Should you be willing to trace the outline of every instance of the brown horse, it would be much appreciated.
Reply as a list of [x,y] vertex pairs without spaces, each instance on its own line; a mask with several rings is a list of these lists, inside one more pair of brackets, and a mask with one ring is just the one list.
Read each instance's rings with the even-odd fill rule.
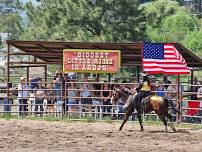
[[137,112],[137,117],[140,124],[141,130],[139,131],[143,131],[144,129],[142,124],[142,120],[141,115],[143,112],[146,113],[148,113],[152,111],[156,111],[155,112],[163,122],[165,126],[165,131],[168,132],[167,126],[167,122],[166,117],[170,120],[170,124],[169,125],[174,132],[176,132],[176,130],[173,125],[172,120],[172,115],[168,113],[168,108],[170,105],[172,109],[177,112],[180,113],[180,111],[175,107],[173,102],[171,101],[173,100],[169,100],[165,97],[162,97],[154,95],[151,95],[151,96],[147,98],[147,102],[134,103],[134,99],[133,95],[130,94],[119,88],[114,88],[113,94],[112,97],[112,103],[115,104],[118,100],[121,97],[123,101],[124,99],[126,104],[124,106],[126,111],[123,122],[122,123],[119,129],[121,131],[124,125],[127,121],[129,117],[130,116],[131,116],[135,108]]

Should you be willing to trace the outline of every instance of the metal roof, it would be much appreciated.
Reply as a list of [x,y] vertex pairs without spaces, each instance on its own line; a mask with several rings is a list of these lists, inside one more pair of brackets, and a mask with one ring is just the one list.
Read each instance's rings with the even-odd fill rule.
[[[44,64],[62,64],[63,56],[63,49],[90,49],[105,50],[109,49],[110,50],[120,50],[121,52],[121,65],[124,66],[141,66],[141,56],[142,42],[124,43],[118,43],[86,42],[68,42],[46,41],[23,41],[7,40],[7,44],[15,47],[24,52],[22,53],[12,53],[9,55],[31,55],[44,61]],[[184,58],[186,61],[189,67],[202,67],[202,60],[189,50],[180,44],[178,43],[171,43],[174,44],[177,49]],[[19,62],[22,64],[28,64],[30,63],[23,62]]]

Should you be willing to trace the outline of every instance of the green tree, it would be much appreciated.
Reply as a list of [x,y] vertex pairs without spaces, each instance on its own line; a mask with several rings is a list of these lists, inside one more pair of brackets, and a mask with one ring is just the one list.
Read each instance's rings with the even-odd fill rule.
[[[11,13],[10,11],[7,12],[2,10],[4,9],[1,9],[0,12],[1,13],[0,20],[0,28],[1,26],[0,32],[7,33],[8,33],[9,36],[8,39],[18,39],[18,37],[21,31],[22,31],[21,20],[22,20],[15,8],[16,8],[15,6],[15,2],[14,0],[2,0],[0,1],[3,5],[4,4],[9,7],[11,8],[9,9],[13,8],[12,9]],[[16,2],[20,3],[19,2],[19,1],[17,0]]]
[[27,3],[25,7],[29,18],[29,23],[27,27],[21,37],[21,38],[26,39],[35,39],[42,40],[40,39],[59,40],[86,41],[114,41],[112,42],[121,41],[123,42],[128,41],[132,41],[141,40],[144,33],[145,24],[144,23],[144,17],[141,10],[139,9],[139,5],[138,0],[105,0],[101,1],[89,0],[41,0],[41,6],[34,6],[30,3]]
[[148,27],[147,32],[147,33],[149,40],[156,42],[183,42],[183,41],[190,32],[193,31],[199,27],[199,20],[195,17],[191,16],[193,15],[186,11],[178,11],[175,15],[169,16],[165,18],[159,26],[158,28]]
[[157,0],[146,7],[144,11],[147,20],[146,23],[146,30],[147,40],[155,42],[183,42],[183,41],[190,32],[193,31],[200,26],[199,23],[199,19],[193,16],[193,14],[188,10],[184,7],[180,6],[178,2],[169,0]]
[[188,48],[194,52],[198,55],[201,56],[202,54],[202,40],[201,42],[202,38],[202,28],[199,29],[201,30],[197,30],[197,29],[192,32],[190,32],[184,40],[183,43]]
[[162,22],[167,16],[174,15],[180,8],[179,3],[175,1],[169,0],[157,0],[153,2],[146,6],[144,10],[144,14],[146,18],[146,22],[147,26],[152,27],[159,27],[159,26]]

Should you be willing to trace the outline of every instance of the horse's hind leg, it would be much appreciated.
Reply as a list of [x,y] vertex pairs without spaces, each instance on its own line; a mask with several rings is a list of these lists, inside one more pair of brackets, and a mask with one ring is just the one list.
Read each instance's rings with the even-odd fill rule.
[[137,116],[141,129],[140,131],[144,131],[143,125],[142,122],[141,113],[138,113]]
[[165,114],[166,116],[170,121],[169,125],[171,129],[175,132],[176,132],[176,130],[173,124],[172,119],[172,115],[167,112]]
[[165,126],[165,131],[168,132],[167,123],[167,119],[166,121],[165,115],[159,115],[159,117],[163,122]]

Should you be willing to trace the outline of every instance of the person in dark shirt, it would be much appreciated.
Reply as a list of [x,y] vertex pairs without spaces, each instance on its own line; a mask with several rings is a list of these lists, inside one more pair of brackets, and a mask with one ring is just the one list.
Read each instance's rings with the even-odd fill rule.
[[167,79],[169,78],[167,77],[169,76],[165,75],[164,74],[163,81],[165,85],[164,87],[166,88],[166,91],[169,85],[170,83],[171,85],[171,81]]
[[97,91],[93,91],[93,96],[95,97],[92,102],[93,102],[93,105],[100,105],[101,103],[101,98],[100,100],[101,94],[101,90],[100,92],[101,88],[101,84],[99,84],[99,79],[100,78],[96,77],[94,82],[95,82],[93,85],[93,89],[95,90],[99,90]]
[[[102,108],[102,112],[105,113],[107,109],[107,113],[110,113],[111,109],[111,106],[108,105],[111,105],[110,100],[112,93],[108,90],[110,90],[110,85],[106,82],[108,81],[104,81],[103,87],[103,91],[104,90],[102,94],[103,98],[103,105],[107,105]],[[103,117],[111,115],[109,114],[103,114]]]

